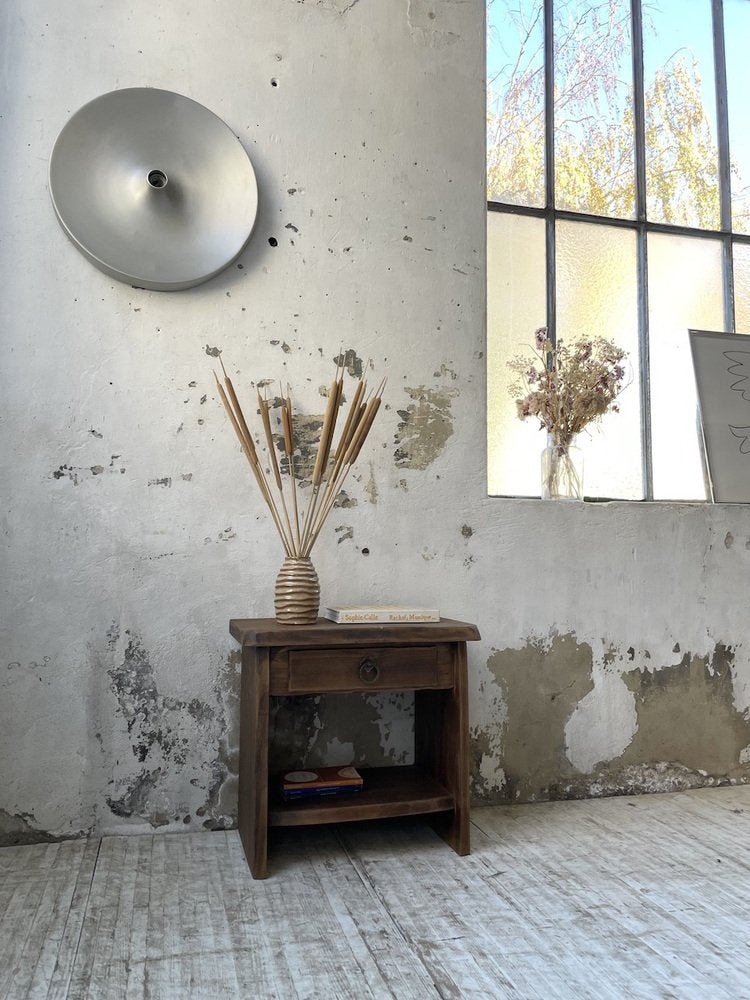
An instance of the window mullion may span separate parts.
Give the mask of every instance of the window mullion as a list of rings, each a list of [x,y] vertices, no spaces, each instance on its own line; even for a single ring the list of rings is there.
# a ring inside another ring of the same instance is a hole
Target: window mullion
[[[712,15],[717,121],[717,131],[719,167],[720,227],[724,233],[730,234],[732,226],[731,187],[726,62],[723,11],[723,0],[712,0]],[[723,248],[723,265],[722,269],[725,329],[732,333],[735,329],[733,277],[733,257],[731,236],[727,236],[722,240]]]
[[[546,319],[548,336],[554,345],[556,342],[556,271],[555,228],[555,147],[554,124],[554,45],[553,22],[553,0],[544,0],[544,52],[545,74],[545,194],[546,276]]]
[[[642,472],[644,497],[647,501],[653,499],[653,473],[651,415],[649,330],[647,218],[645,126],[645,109],[642,14],[640,0],[631,0],[632,47],[633,59],[633,91],[636,210],[636,217],[638,225],[637,246],[637,268],[639,295],[638,307],[639,327],[641,415]]]

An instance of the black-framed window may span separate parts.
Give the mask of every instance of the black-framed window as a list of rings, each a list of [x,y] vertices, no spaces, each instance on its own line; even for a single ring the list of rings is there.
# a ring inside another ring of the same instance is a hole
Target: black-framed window
[[[506,360],[529,349],[536,328],[546,325],[556,340],[605,334],[629,351],[630,383],[621,397],[621,412],[606,417],[578,442],[585,452],[585,495],[596,498],[706,500],[694,382],[687,332],[689,328],[750,333],[750,134],[745,111],[750,85],[750,0],[487,0],[488,360],[488,487],[491,495],[539,496],[539,457],[546,438],[531,421],[519,422],[507,388],[512,379]]]

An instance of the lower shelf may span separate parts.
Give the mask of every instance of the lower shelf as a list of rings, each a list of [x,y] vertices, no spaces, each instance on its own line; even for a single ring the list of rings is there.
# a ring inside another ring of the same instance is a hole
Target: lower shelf
[[[415,766],[361,769],[364,784],[362,791],[351,795],[284,803],[279,792],[269,794],[268,826],[293,826],[356,821],[449,811],[455,808],[455,797],[443,786]]]

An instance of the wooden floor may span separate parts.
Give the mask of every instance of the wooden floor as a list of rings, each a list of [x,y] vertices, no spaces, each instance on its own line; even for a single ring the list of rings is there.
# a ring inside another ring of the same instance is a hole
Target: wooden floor
[[[275,831],[270,856],[271,878],[261,883],[250,879],[236,832],[120,837],[0,849],[0,997],[117,1000],[125,998],[216,998],[222,1000],[333,1000],[463,998],[737,1000],[750,997],[750,786],[628,798],[474,810],[472,817],[473,854],[459,859],[422,822],[406,821]]]

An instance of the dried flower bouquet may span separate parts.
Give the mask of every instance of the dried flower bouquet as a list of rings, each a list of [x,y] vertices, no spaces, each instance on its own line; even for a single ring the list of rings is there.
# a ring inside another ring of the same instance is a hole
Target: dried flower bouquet
[[[548,339],[546,327],[535,332],[535,349],[532,356],[517,356],[506,364],[517,377],[509,387],[510,395],[515,398],[519,419],[536,417],[557,446],[568,447],[575,435],[591,422],[600,418],[609,411],[618,412],[617,399],[624,387],[625,369],[622,364],[627,352],[603,336],[582,340],[570,346],[561,340],[554,344]]]
[[[536,418],[548,433],[548,446],[542,455],[542,498],[583,500],[582,466],[573,458],[578,451],[572,447],[576,434],[608,412],[618,412],[617,399],[624,387],[625,370],[622,363],[627,353],[611,341],[602,337],[580,340],[570,347],[561,340],[554,345],[549,338],[545,327],[535,332],[535,350],[533,356],[518,355],[506,364],[517,377],[508,390],[516,402],[519,419]]]

